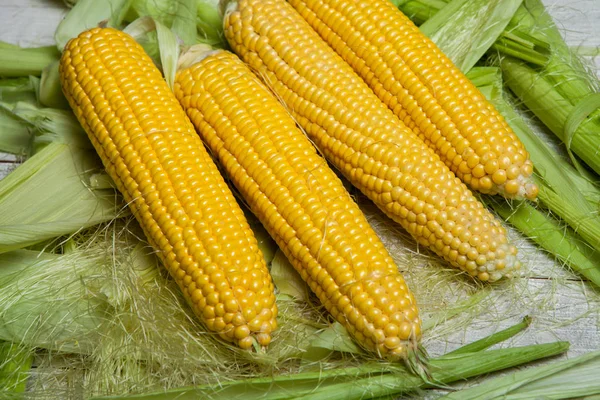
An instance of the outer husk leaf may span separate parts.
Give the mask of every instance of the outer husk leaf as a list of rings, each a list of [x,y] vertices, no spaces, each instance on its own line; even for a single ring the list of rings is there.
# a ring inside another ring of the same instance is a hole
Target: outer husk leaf
[[[79,35],[80,33],[92,28],[97,27],[100,23],[104,23],[108,26],[118,28],[130,6],[131,0],[79,0],[60,23],[56,31],[54,37],[58,48],[61,52],[69,40]]]
[[[445,54],[449,56],[452,60],[465,74],[475,65],[494,43],[502,33],[521,4],[523,0],[454,0],[420,26],[420,30],[432,39]],[[456,24],[448,21],[457,21],[462,29],[456,29]]]
[[[576,398],[600,393],[600,382],[597,378],[597,370],[600,366],[600,352],[596,351],[568,360],[557,362],[512,373],[502,377],[490,380],[474,387],[454,392],[441,398],[446,400],[507,399],[515,400],[528,399],[565,399]]]
[[[93,171],[102,168],[97,159],[91,152],[60,143],[52,143],[30,158],[0,182],[0,253],[22,248],[58,236],[75,232],[86,227],[114,219],[119,212],[114,191],[92,191],[89,187],[89,177]]]

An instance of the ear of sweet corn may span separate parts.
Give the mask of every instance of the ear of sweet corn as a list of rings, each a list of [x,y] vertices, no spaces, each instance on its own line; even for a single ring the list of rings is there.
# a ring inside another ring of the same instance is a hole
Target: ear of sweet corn
[[[499,193],[507,197],[536,198],[537,188],[530,178],[533,167],[525,148],[502,117],[477,89],[429,38],[421,33],[417,27],[388,0],[290,0],[289,2],[321,36],[368,84],[382,101],[411,129],[434,150],[452,171],[474,190],[491,194]]]
[[[200,61],[177,73],[174,92],[204,141],[218,159],[250,207],[325,307],[353,336],[362,346],[385,357],[396,359],[408,356],[420,334],[420,322],[415,301],[392,259],[339,179],[298,128],[285,109],[236,56],[222,49],[204,54]]]
[[[520,264],[516,259],[516,248],[508,242],[505,231],[498,220],[483,206],[441,160],[390,111],[355,73],[310,27],[291,6],[283,0],[241,0],[236,3],[228,3],[225,15],[225,34],[231,46],[273,90],[319,149],[349,180],[371,199],[389,216],[400,224],[421,244],[431,249],[454,265],[483,280],[497,280],[504,276],[510,276]]]
[[[143,50],[131,37],[117,30],[96,28],[85,32],[69,42],[64,51],[60,65],[61,84],[68,101],[101,158],[107,171],[126,200],[164,265],[175,279],[195,312],[211,331],[243,348],[250,348],[255,340],[264,345],[269,344],[271,331],[276,327],[276,309],[273,285],[260,250],[242,212],[184,112],[158,70]]]

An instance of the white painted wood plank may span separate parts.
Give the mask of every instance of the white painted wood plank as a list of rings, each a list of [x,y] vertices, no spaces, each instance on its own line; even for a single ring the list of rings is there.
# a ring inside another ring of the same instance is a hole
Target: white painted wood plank
[[[0,153],[0,162],[8,163],[9,162],[15,162],[19,161],[19,158],[16,156],[12,154],[2,153]],[[0,179],[3,177],[0,173]]]
[[[54,45],[53,34],[58,24],[64,16],[66,12],[65,6],[59,1],[37,1],[29,0],[32,6],[12,6],[0,5],[0,40],[26,47],[30,47],[48,45]],[[39,6],[33,7],[34,3]]]
[[[0,178],[1,178],[6,176],[16,168],[18,164],[14,163],[0,162]]]

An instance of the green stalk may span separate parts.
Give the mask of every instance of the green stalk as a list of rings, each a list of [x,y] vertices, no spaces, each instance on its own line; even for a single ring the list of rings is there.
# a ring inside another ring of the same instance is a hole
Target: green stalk
[[[377,372],[377,367],[364,369],[350,368],[299,374],[235,381],[197,387],[180,388],[166,391],[120,396],[98,397],[94,400],[126,399],[165,400],[174,399],[183,400],[203,398],[232,400],[236,399],[259,398],[264,400],[287,399],[308,399],[341,400],[366,399],[407,393],[417,389],[437,386],[509,368],[563,353],[570,347],[566,341],[553,343],[444,356],[430,361],[432,383],[428,383],[400,368],[395,372],[385,367]],[[372,375],[364,375],[367,371]]]
[[[577,208],[573,203],[571,198],[565,197],[570,192],[556,192],[545,184],[539,184],[539,199],[543,202],[545,207],[557,214],[567,222],[575,232],[590,244],[594,248],[600,249],[600,220],[598,217],[598,210],[587,206],[586,209]],[[572,191],[579,193],[575,187]]]
[[[390,374],[360,379],[345,383],[331,385],[304,396],[294,397],[315,400],[354,400],[391,395],[398,395],[413,391],[421,387],[428,388],[439,386],[512,367],[543,358],[560,354],[567,350],[570,345],[566,342],[558,342],[548,344],[493,350],[482,352],[461,354],[452,356],[443,356],[435,360],[431,360],[431,379],[431,383],[425,383],[417,377],[398,374]]]
[[[479,352],[485,350],[494,345],[505,341],[528,328],[531,323],[531,317],[525,316],[521,322],[517,324],[479,340],[463,346],[446,354],[446,356],[459,354]]]
[[[600,393],[600,385],[596,372],[600,365],[600,352],[596,351],[572,359],[520,371],[487,381],[479,385],[452,393],[441,398],[445,400],[454,400],[501,399],[505,400],[528,399],[570,399],[593,395]]]
[[[507,85],[532,112],[563,142],[588,165],[597,173],[600,173],[600,159],[597,155],[600,150],[600,140],[597,133],[600,129],[600,108],[586,117],[570,137],[564,128],[571,113],[576,112],[574,103],[593,93],[589,89],[585,91],[586,84],[579,79],[573,78],[564,71],[564,65],[555,65],[541,73],[533,69],[521,61],[506,57],[500,60],[500,65]],[[549,76],[562,76],[563,82],[557,83]],[[574,86],[566,97],[563,93],[569,90],[568,84]]]
[[[491,199],[485,203],[491,207],[505,220],[514,226],[526,236],[535,242],[549,253],[566,264],[574,271],[582,275],[600,288],[600,253],[592,248],[578,235],[569,228],[564,226],[557,220],[537,209],[527,202],[515,203],[511,205],[506,202],[498,202]]]
[[[55,46],[45,46],[43,47],[34,48],[4,47],[0,48],[0,77],[22,77],[31,75],[40,76],[44,68],[50,63],[59,59],[60,54]]]

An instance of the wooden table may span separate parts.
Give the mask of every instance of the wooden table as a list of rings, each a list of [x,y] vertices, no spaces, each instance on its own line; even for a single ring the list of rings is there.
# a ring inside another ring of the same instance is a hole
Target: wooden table
[[[600,321],[600,295],[593,292],[592,288],[564,269],[515,232],[510,231],[520,248],[521,257],[525,265],[523,276],[515,280],[513,284],[494,287],[490,296],[495,302],[487,301],[480,307],[489,307],[469,323],[458,320],[455,324],[443,325],[428,332],[423,341],[431,354],[438,354],[512,324],[525,315],[531,315],[534,319],[532,327],[525,333],[514,339],[511,344],[541,343],[561,339],[573,343],[568,355],[573,356],[600,348],[600,333],[598,328]],[[53,32],[67,10],[60,0],[0,0],[0,40],[24,46],[35,46],[53,44]],[[562,29],[568,43],[573,46],[600,47],[600,0],[544,0],[554,18]],[[0,179],[16,166],[15,156],[0,154]],[[395,236],[385,241],[398,250],[404,243],[410,250],[415,248],[409,241],[398,243]],[[600,71],[600,56],[594,61]],[[376,223],[376,227],[384,237],[385,233]],[[425,304],[421,306],[435,308],[433,304]],[[375,214],[374,223],[382,218]],[[418,297],[419,288],[415,288]]]

